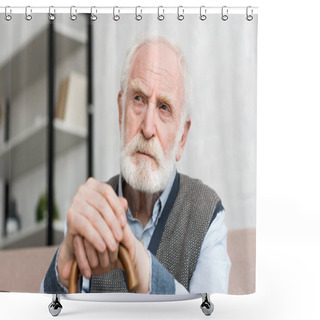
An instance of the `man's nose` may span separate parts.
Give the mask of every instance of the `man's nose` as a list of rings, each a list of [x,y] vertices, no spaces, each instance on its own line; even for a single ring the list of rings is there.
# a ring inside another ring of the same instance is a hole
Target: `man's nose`
[[[149,105],[148,106],[145,113],[141,129],[142,133],[146,139],[149,139],[155,136],[156,132],[156,118],[155,109],[153,106]]]

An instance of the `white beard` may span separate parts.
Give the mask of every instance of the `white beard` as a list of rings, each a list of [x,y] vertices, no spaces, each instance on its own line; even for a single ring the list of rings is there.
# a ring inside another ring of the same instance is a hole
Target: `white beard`
[[[169,180],[174,168],[175,162],[175,157],[177,153],[180,139],[178,139],[180,135],[178,134],[173,147],[170,153],[167,157],[164,154],[158,139],[153,137],[149,140],[145,139],[141,133],[139,133],[128,143],[124,147],[124,133],[121,129],[121,143],[120,166],[122,175],[126,182],[134,189],[142,192],[151,193],[156,193],[164,190]],[[145,156],[136,156],[136,164],[132,157],[132,156],[138,152],[146,153],[154,158],[152,159]]]

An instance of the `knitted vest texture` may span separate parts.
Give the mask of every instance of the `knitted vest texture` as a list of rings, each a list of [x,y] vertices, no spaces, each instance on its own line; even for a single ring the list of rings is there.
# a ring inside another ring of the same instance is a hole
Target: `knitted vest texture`
[[[190,281],[196,266],[202,243],[210,225],[216,215],[216,207],[222,204],[216,192],[200,181],[181,174],[177,174],[175,182],[177,186],[176,196],[172,189],[167,202],[174,200],[173,207],[167,214],[163,212],[156,227],[148,249],[173,276],[179,282],[189,291],[189,287]],[[123,270],[117,269],[102,276],[93,276],[91,279],[90,292],[128,292],[125,276]],[[119,176],[115,176],[107,182],[117,191]],[[159,241],[154,241],[156,236],[159,237]],[[150,244],[159,243],[155,246]]]

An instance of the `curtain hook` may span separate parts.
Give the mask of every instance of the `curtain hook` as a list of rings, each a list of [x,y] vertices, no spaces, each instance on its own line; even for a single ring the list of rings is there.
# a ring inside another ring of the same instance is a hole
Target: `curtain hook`
[[[25,11],[25,18],[28,22],[29,21],[32,19],[32,14],[31,16],[32,10],[30,6],[26,6]]]
[[[77,19],[77,15],[75,14],[77,14],[77,10],[75,6],[71,6],[70,9],[70,18],[73,22],[74,21]]]
[[[118,6],[114,6],[116,7],[113,7],[113,20],[115,21],[119,21],[120,19],[120,14],[119,16],[120,10],[119,11]],[[115,10],[117,9],[118,10],[118,14],[115,14]]]
[[[50,21],[54,21],[56,17],[55,14],[56,10],[55,10],[54,6],[50,6],[49,8],[49,12],[48,17]]]
[[[227,6],[223,6],[221,10],[221,18],[223,21],[227,21],[228,19],[228,10]]]
[[[181,21],[184,19],[184,10],[183,6],[179,6],[177,10],[178,20]]]
[[[252,21],[253,19],[253,10],[251,6],[248,6],[246,9],[246,20],[248,21]],[[251,9],[251,13],[249,15],[249,9]]]
[[[93,6],[92,8],[91,6],[90,20],[92,21],[96,21],[97,20],[97,16],[96,13],[97,15],[97,10],[95,6]],[[93,13],[93,9],[95,9],[95,12],[96,14]]]
[[[11,10],[10,6],[6,6],[5,9],[5,19],[6,21],[10,21],[12,19],[12,15],[9,14],[12,13],[12,8]],[[9,11],[10,13],[7,12]]]
[[[207,19],[207,14],[206,16],[207,10],[205,6],[201,6],[200,9],[200,20],[203,21]]]
[[[159,6],[158,9],[158,20],[160,21],[164,20],[165,16],[164,15],[164,11],[163,6]],[[162,13],[160,15],[160,7],[162,9]]]
[[[135,13],[136,17],[135,17],[137,21],[143,20],[142,19],[142,10],[140,6],[137,6],[135,9]],[[140,14],[138,14],[138,7],[140,10]]]

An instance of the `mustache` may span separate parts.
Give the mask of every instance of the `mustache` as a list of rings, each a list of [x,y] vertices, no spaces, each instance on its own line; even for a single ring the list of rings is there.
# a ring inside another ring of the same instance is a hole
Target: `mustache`
[[[155,138],[149,139],[150,140],[145,139],[141,133],[138,133],[125,147],[123,151],[124,151],[126,155],[131,156],[138,152],[147,154],[156,160],[157,164],[161,163],[164,158],[164,154],[161,146],[159,141]]]

